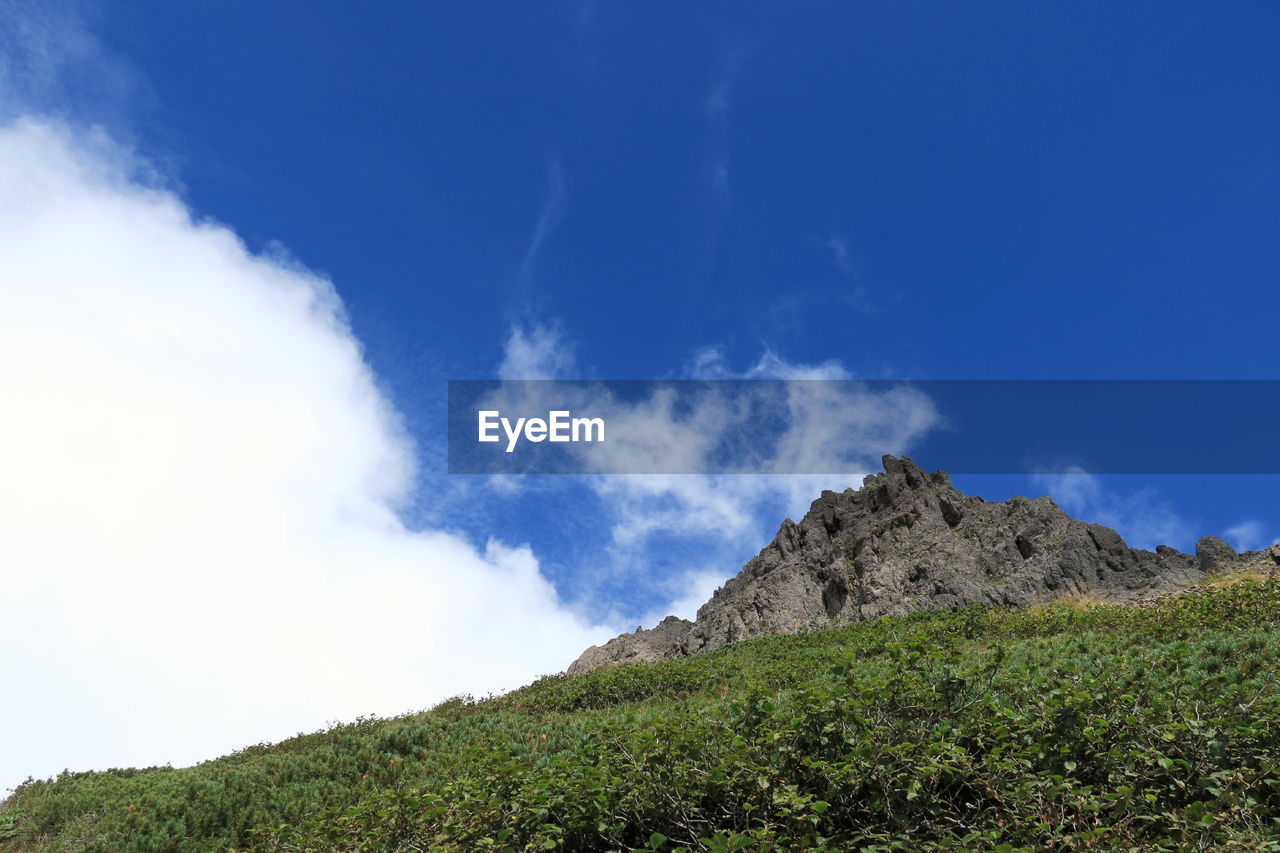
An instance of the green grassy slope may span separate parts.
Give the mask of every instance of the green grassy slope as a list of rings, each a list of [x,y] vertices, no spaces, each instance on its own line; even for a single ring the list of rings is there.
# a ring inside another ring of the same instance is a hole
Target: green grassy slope
[[[73,774],[24,786],[0,808],[0,851],[201,851],[252,849],[287,851],[678,850],[1280,850],[1280,580],[1242,580],[1140,608],[1064,605],[1025,611],[960,610],[920,614],[822,632],[749,641],[690,659],[543,680],[489,701],[454,700],[423,714],[391,720],[369,720],[248,750],[191,768]]]

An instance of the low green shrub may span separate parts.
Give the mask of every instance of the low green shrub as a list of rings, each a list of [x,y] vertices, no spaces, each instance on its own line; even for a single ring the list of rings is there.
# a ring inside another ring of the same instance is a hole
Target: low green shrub
[[[477,701],[462,696],[421,714],[391,720],[367,719],[186,768],[78,773],[24,785],[0,809],[0,853],[75,851],[579,851],[1280,850],[1280,695],[1274,674],[1280,649],[1280,581],[1248,581],[1169,598],[1147,608],[1053,606],[1019,611],[970,608],[924,613],[805,634],[761,638],[688,659],[544,678],[511,694]]]

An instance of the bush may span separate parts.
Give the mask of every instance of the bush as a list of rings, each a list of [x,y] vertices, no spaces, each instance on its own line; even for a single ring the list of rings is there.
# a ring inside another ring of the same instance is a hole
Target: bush
[[[250,849],[284,851],[762,850],[1280,850],[1280,696],[1273,675],[1279,648],[1280,582],[1248,581],[1167,599],[1150,608],[1056,606],[1024,611],[957,609],[745,642],[694,658],[543,679],[504,696],[477,701],[461,696],[426,713],[393,720],[370,720],[247,750],[191,768],[75,774],[22,786],[0,812],[0,850],[205,851]]]

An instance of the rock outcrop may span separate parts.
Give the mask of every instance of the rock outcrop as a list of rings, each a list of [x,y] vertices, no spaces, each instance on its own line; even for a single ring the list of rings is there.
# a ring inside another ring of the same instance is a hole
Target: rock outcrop
[[[1226,569],[1233,565],[1238,559],[1238,554],[1232,546],[1220,538],[1213,536],[1204,536],[1197,543],[1195,552],[1201,570],[1207,573]]]
[[[569,668],[568,673],[583,672],[609,665],[633,662],[650,662],[672,657],[671,650],[679,648],[694,626],[693,622],[674,616],[668,616],[652,629],[623,634],[609,641],[604,646],[591,646]]]
[[[652,630],[639,630],[586,650],[567,670],[575,673],[624,662],[649,662],[700,653],[737,641],[768,634],[792,633],[914,611],[963,605],[1024,606],[1072,595],[1084,595],[1117,602],[1141,598],[1184,586],[1211,573],[1250,568],[1275,571],[1280,564],[1280,546],[1239,555],[1220,538],[1204,537],[1192,556],[1162,545],[1155,552],[1130,548],[1115,530],[1071,518],[1048,497],[992,503],[957,492],[945,472],[926,473],[908,458],[885,456],[883,474],[867,476],[861,489],[822,493],[799,523],[786,519],[772,542],[700,607],[695,622],[669,617]]]

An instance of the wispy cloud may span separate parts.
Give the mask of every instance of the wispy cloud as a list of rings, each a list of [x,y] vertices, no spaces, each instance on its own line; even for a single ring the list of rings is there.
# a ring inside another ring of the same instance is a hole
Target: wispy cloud
[[[566,337],[562,327],[556,323],[542,323],[521,320],[512,323],[503,351],[503,356],[497,370],[498,378],[504,380],[570,379],[577,371],[577,361],[573,345]]]
[[[695,379],[743,379],[747,380],[766,379],[820,379],[843,380],[854,378],[851,373],[839,360],[830,359],[816,364],[806,364],[789,361],[766,347],[756,363],[743,370],[735,370],[729,364],[722,350],[717,347],[705,347],[695,352],[686,371],[687,377]]]
[[[1280,540],[1280,536],[1274,535],[1262,521],[1256,520],[1247,520],[1226,529],[1222,536],[1239,551],[1261,550]]]
[[[1151,549],[1160,544],[1167,544],[1186,549],[1194,545],[1194,541],[1189,541],[1191,526],[1172,509],[1171,505],[1149,487],[1123,493],[1107,486],[1104,478],[1078,468],[1063,474],[1039,475],[1033,479],[1067,512],[1084,521],[1099,523],[1117,530],[1131,546]]]
[[[873,298],[861,260],[856,254],[852,243],[846,235],[834,232],[822,237],[814,238],[814,242],[828,252],[836,270],[843,281],[836,286],[823,288],[820,294],[801,294],[807,302],[821,301],[842,303],[857,310],[870,313],[878,311],[879,307]],[[795,295],[784,298],[784,305],[793,310],[797,307]]]
[[[856,279],[860,277],[860,272],[853,261],[848,240],[844,236],[832,234],[825,238],[821,243],[831,251],[833,260],[838,270],[846,277]]]
[[[0,0],[0,121],[12,121],[24,115],[37,114],[50,119],[103,128],[114,139],[134,143],[133,124],[138,114],[150,114],[157,99],[149,80],[126,59],[109,49],[90,29],[96,10],[94,4],[69,0]],[[147,167],[155,169],[155,160]]]
[[[552,159],[548,167],[548,187],[523,259],[516,278],[516,294],[518,304],[527,305],[531,294],[531,282],[535,266],[544,244],[557,225],[563,213],[565,197],[565,183],[563,170],[559,159]]]
[[[648,612],[641,623],[650,626],[671,615],[690,620],[695,618],[698,610],[726,580],[737,572],[722,566],[708,569],[694,569],[680,575],[669,584],[670,601],[664,607]]]
[[[711,80],[701,105],[706,119],[706,133],[702,172],[705,176],[705,228],[695,281],[700,286],[710,278],[716,265],[724,223],[733,207],[732,170],[730,142],[733,99],[738,77],[748,55],[747,46],[739,44],[718,49],[711,67]]]
[[[718,206],[727,207],[731,205],[732,195],[729,179],[729,136],[733,88],[745,54],[741,51],[729,51],[721,55],[716,64],[712,85],[704,101],[704,106],[708,124],[708,168],[714,200]]]
[[[770,537],[783,515],[800,516],[823,489],[854,486],[877,465],[880,451],[901,452],[939,423],[937,412],[926,396],[908,389],[888,393],[864,391],[857,384],[814,382],[786,385],[785,399],[768,401],[785,409],[786,427],[741,460],[741,470],[752,476],[693,474],[597,475],[584,481],[597,496],[613,542],[607,565],[593,565],[591,576],[580,579],[579,589],[589,596],[591,583],[607,583],[611,574],[628,573],[653,583],[651,544],[670,550],[672,536],[696,545],[694,561],[674,576],[678,597],[683,596],[689,573],[732,575],[746,557]],[[591,411],[606,418],[614,435],[629,435],[632,439],[582,447],[588,470],[707,470],[726,436],[742,435],[754,400],[751,389],[739,387],[733,398],[708,394],[677,406],[662,392],[644,400],[621,402],[594,395],[588,403],[557,399],[553,408]],[[844,380],[852,373],[836,359],[813,364],[790,361],[767,347],[754,363],[736,370],[717,347],[696,351],[684,373],[690,379]],[[560,327],[513,329],[513,340],[534,339],[572,351]],[[759,394],[775,394],[780,386],[761,384]],[[559,361],[545,351],[534,362]],[[542,389],[515,388],[512,393],[542,393]],[[832,473],[804,475],[786,473],[799,470]],[[524,408],[546,406],[525,400]]]

